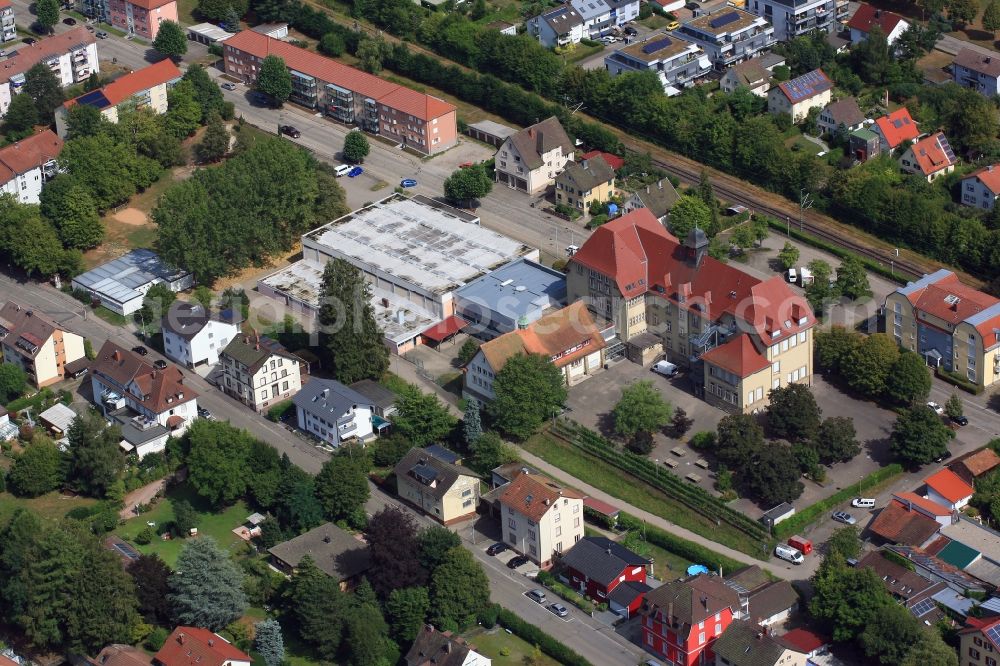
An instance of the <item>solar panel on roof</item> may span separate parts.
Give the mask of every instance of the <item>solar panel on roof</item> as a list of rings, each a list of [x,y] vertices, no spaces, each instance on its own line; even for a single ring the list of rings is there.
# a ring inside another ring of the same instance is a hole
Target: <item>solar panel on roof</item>
[[[710,27],[717,29],[739,20],[740,16],[737,12],[730,12],[719,17],[712,19],[709,23]]]
[[[131,560],[135,560],[139,558],[139,553],[132,548],[128,545],[123,543],[114,543],[113,547],[121,553],[122,555]]]
[[[1000,625],[989,628],[986,633],[988,637],[996,644],[1000,644]]]
[[[915,617],[920,617],[934,609],[936,605],[932,599],[928,598],[920,601],[909,609]]]
[[[77,103],[95,107],[95,108],[102,109],[110,106],[110,102],[106,98],[101,90],[94,90],[78,98]]]
[[[649,43],[643,46],[642,51],[643,53],[648,55],[660,50],[672,44],[672,41],[668,36]]]

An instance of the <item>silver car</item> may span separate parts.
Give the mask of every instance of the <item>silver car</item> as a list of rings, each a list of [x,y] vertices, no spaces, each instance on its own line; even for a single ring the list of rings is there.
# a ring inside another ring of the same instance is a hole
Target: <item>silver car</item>
[[[852,515],[846,512],[842,511],[837,511],[832,514],[832,518],[836,521],[842,523],[846,525],[855,525],[857,521]]]

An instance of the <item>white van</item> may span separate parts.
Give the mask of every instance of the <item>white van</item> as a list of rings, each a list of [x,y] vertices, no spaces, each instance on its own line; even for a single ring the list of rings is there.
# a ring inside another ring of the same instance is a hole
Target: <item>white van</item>
[[[854,498],[851,503],[852,507],[859,508],[874,508],[876,504],[875,499],[869,498]]]
[[[336,177],[341,177],[347,175],[351,171],[352,167],[351,165],[342,164],[335,167],[334,171]]]
[[[790,562],[797,565],[802,563],[805,560],[803,554],[796,548],[782,544],[775,546],[774,555],[779,558]]]
[[[796,269],[793,267],[788,269],[787,274],[787,281],[793,284],[798,281],[798,275]]]
[[[652,366],[652,371],[667,377],[675,377],[679,369],[676,365],[665,360],[661,360]]]

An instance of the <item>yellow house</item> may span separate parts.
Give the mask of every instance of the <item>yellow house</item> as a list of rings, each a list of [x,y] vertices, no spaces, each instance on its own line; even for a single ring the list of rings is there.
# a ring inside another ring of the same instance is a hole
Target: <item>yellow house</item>
[[[480,495],[480,479],[474,472],[460,465],[461,458],[443,447],[433,446],[425,449],[412,448],[395,467],[398,494],[403,499],[443,524],[448,525],[467,519],[475,515]]]
[[[606,202],[615,194],[615,174],[613,168],[599,155],[582,161],[569,163],[563,172],[556,177],[555,182],[556,203],[565,205],[580,211],[586,211],[592,201]]]
[[[956,275],[950,271],[942,269],[903,287],[888,295],[885,302],[886,330],[900,346],[920,354],[930,367],[940,367],[984,388],[994,385],[1000,378],[1000,300],[961,283]]]
[[[0,311],[0,339],[2,346],[4,362],[17,365],[24,371],[32,384],[40,388],[56,383],[66,376],[65,366],[84,357],[84,341],[81,336],[65,330],[40,312],[9,300]]]
[[[656,340],[670,361],[689,369],[697,390],[709,402],[731,411],[752,412],[766,407],[770,390],[792,383],[811,383],[814,315],[806,301],[777,276],[763,281],[708,256],[708,239],[700,229],[693,230],[682,244],[646,209],[639,209],[600,227],[570,260],[567,269],[567,296],[570,301],[581,300],[600,316],[614,322],[618,338],[626,344],[647,347]]]

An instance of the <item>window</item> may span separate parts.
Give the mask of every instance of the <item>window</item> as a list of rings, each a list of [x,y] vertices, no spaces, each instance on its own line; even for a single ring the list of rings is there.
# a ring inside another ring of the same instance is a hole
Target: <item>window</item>
[[[529,548],[530,555],[537,556],[537,550],[536,546],[532,545]]]
[[[776,373],[780,373],[780,361],[775,361],[772,365],[772,372]]]
[[[536,536],[534,530],[529,530],[527,534],[527,538],[531,540],[536,540]]]
[[[798,337],[799,343],[805,343],[807,334],[805,331],[798,333]]]
[[[282,389],[283,391],[287,391],[289,387],[287,380],[282,383]]]
[[[703,645],[705,642],[705,633],[700,631],[699,636],[699,645]]]
[[[260,392],[260,397],[262,400],[266,400],[268,396],[267,390],[264,390]]]
[[[463,508],[467,508],[470,507],[473,503],[474,502],[470,499],[471,500],[465,500],[463,503]]]
[[[581,504],[575,504],[573,508],[573,512],[574,514],[579,513],[580,505]]]
[[[555,523],[559,523],[561,519],[561,513],[558,512],[554,514],[554,521]]]
[[[781,352],[785,352],[787,351],[789,347],[787,338],[786,340],[781,341]]]
[[[513,530],[518,528],[517,527],[516,522],[514,518],[509,518],[508,525],[509,528]]]
[[[577,518],[574,518],[574,528],[578,528],[580,525],[580,521],[579,517],[575,517]]]
[[[977,660],[980,658],[980,652],[974,648],[970,647],[969,650],[969,656]]]
[[[557,526],[555,529],[555,534],[553,535],[557,537],[561,536],[561,526]]]

